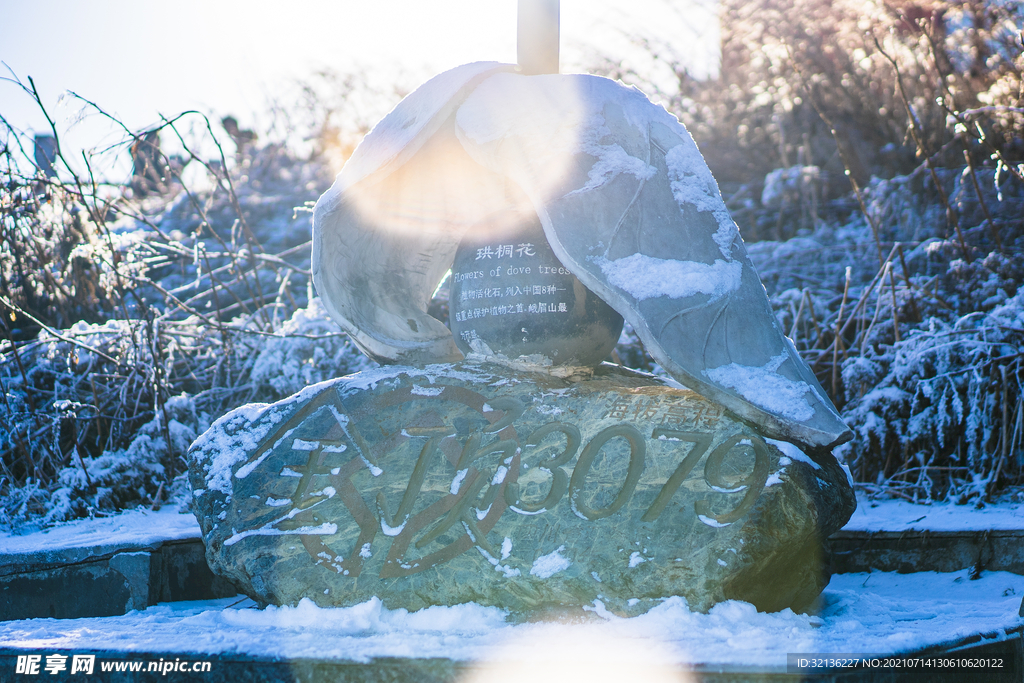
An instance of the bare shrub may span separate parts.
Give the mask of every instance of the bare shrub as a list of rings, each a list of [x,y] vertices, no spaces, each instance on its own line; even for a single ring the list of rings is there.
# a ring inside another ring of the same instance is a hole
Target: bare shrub
[[[124,131],[123,148],[138,151],[144,141],[148,156],[146,174],[136,172],[130,187],[96,181],[89,154],[78,171],[57,149],[56,173],[36,168],[25,140],[8,125],[1,129],[0,178],[6,191],[0,196],[0,473],[0,525],[16,527],[28,521],[52,522],[83,515],[102,514],[142,504],[154,506],[183,494],[183,457],[191,441],[222,413],[245,402],[277,400],[306,384],[355,371],[367,363],[311,296],[309,206],[331,181],[329,164],[318,150],[303,158],[279,142],[239,145],[235,155],[226,154],[218,139],[218,129],[205,116],[191,111],[144,132]],[[201,168],[203,190],[191,190],[180,176],[186,162]],[[178,141],[185,154],[168,158],[158,146],[159,137]],[[216,150],[213,160],[204,158],[190,130],[201,132]],[[31,81],[21,88],[45,113]],[[82,100],[93,112],[106,116],[98,106]]]

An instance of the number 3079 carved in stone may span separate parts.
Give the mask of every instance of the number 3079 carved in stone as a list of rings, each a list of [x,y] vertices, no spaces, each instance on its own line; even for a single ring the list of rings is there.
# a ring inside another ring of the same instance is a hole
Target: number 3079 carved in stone
[[[744,493],[733,509],[714,514],[708,497],[694,501],[694,511],[706,524],[722,527],[738,520],[753,507],[769,476],[768,448],[757,434],[733,434],[711,449],[714,434],[657,425],[647,437],[631,423],[620,422],[604,427],[584,442],[579,427],[562,418],[542,423],[521,439],[516,427],[532,427],[523,417],[525,406],[513,397],[491,399],[459,386],[433,386],[429,390],[413,385],[379,395],[350,412],[336,391],[328,390],[302,408],[251,454],[248,465],[268,457],[271,446],[285,453],[279,475],[293,487],[288,498],[268,496],[266,504],[280,513],[256,529],[240,532],[224,543],[230,545],[249,535],[296,534],[316,563],[345,575],[358,577],[380,534],[393,537],[380,579],[410,575],[448,561],[475,546],[495,563],[502,551],[486,538],[504,514],[534,517],[553,513],[558,505],[568,505],[576,517],[593,523],[616,514],[630,501],[648,465],[648,448],[671,448],[673,468],[639,521],[655,522],[704,456],[703,478],[709,495]],[[354,544],[338,554],[323,539],[337,532],[337,519],[327,519],[325,503],[337,496],[360,529]],[[628,447],[628,457],[620,454],[600,485],[592,472],[603,451],[617,446]],[[753,465],[742,479],[727,482],[724,469],[736,470],[735,454],[745,446],[753,451]],[[518,478],[532,467],[544,476],[529,497]],[[440,549],[412,559],[408,556],[440,545]],[[448,491],[438,491],[436,479],[443,476]],[[319,424],[318,433],[305,433],[308,424]],[[318,414],[334,416],[327,422],[313,420]],[[603,489],[603,504],[597,503],[597,488]],[[433,487],[424,488],[429,476],[436,480]],[[365,473],[357,489],[353,477]]]

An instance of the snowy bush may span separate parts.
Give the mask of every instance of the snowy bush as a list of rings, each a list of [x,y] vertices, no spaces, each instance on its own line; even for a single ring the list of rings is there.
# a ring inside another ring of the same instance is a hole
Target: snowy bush
[[[674,83],[658,82],[605,61],[597,69],[654,93],[687,126],[715,174],[782,325],[856,433],[855,439],[838,450],[868,490],[917,499],[981,500],[1024,483],[1024,452],[1021,445],[1021,355],[1020,285],[1024,280],[1024,106],[1020,88],[1024,71],[1023,5],[995,0],[935,4],[808,0],[726,0],[722,4],[722,59],[718,78],[696,81],[681,65],[680,46],[639,39],[677,77]],[[621,357],[637,356],[635,340],[625,340]]]
[[[867,490],[919,500],[948,499],[977,502],[1021,481],[1024,470],[1021,355],[1024,350],[1024,240],[1024,229],[1016,200],[1024,186],[1007,184],[1002,203],[994,197],[989,209],[999,228],[1001,250],[985,251],[995,247],[984,212],[965,206],[959,217],[966,244],[948,236],[943,207],[935,189],[922,188],[914,177],[898,177],[889,181],[875,180],[865,191],[870,220],[855,214],[841,226],[823,222],[807,236],[784,241],[748,243],[749,252],[765,284],[781,324],[826,387],[856,436],[837,450]],[[951,169],[942,176],[953,186],[966,169]],[[871,221],[880,235],[876,244]]]
[[[182,486],[174,480],[184,469],[184,455],[192,440],[218,416],[242,403],[279,400],[309,383],[354,372],[370,365],[314,300],[272,332],[257,331],[240,319],[208,330],[195,318],[158,327],[156,339],[146,337],[150,328],[141,321],[109,321],[103,325],[77,324],[55,336],[45,330],[34,342],[0,350],[0,377],[6,398],[0,405],[0,451],[3,455],[4,472],[0,500],[0,523],[11,525],[35,518],[53,521],[165,501]]]
[[[855,433],[855,440],[839,449],[846,455],[859,479],[916,500],[942,495],[962,502],[987,496],[995,488],[999,475],[1015,479],[1021,475],[1023,451],[1021,447],[1022,403],[1020,358],[1024,340],[1024,290],[989,312],[972,312],[949,323],[933,318],[909,331],[908,337],[882,349],[844,360],[841,372],[848,402],[843,414]]]
[[[329,315],[318,298],[313,298],[307,308],[297,310],[282,327],[279,334],[265,339],[255,358],[250,376],[252,382],[259,386],[268,386],[279,397],[289,396],[307,386],[376,365],[356,349]]]

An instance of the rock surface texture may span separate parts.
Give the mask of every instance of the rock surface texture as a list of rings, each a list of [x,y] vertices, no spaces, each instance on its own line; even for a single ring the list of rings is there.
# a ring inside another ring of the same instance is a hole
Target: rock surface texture
[[[190,479],[210,566],[260,602],[292,605],[305,596],[324,606],[355,604],[377,595],[388,608],[416,609],[471,601],[506,608],[519,619],[602,608],[624,615],[646,611],[660,598],[681,594],[698,611],[730,598],[748,601],[763,610],[809,607],[829,579],[821,564],[823,540],[846,522],[856,505],[847,474],[831,454],[768,439],[697,394],[615,366],[602,365],[590,379],[572,381],[485,364],[463,362],[418,368],[394,366],[314,385],[277,404],[244,406],[223,417],[192,446],[189,455]]]

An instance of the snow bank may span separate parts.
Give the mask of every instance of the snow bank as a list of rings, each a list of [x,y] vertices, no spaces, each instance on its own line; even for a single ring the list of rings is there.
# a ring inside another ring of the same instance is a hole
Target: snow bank
[[[682,597],[666,598],[644,615],[629,619],[611,616],[598,601],[592,609],[596,621],[582,625],[506,624],[504,611],[472,604],[428,608],[414,613],[385,609],[377,598],[348,608],[319,608],[306,599],[293,607],[269,607],[264,610],[239,608],[235,599],[189,603],[164,604],[117,617],[61,620],[39,619],[0,623],[0,643],[7,647],[37,650],[56,649],[223,653],[289,658],[323,658],[366,662],[377,657],[439,657],[457,660],[488,660],[509,643],[572,641],[581,634],[592,642],[622,642],[656,648],[673,663],[744,666],[782,669],[788,652],[828,653],[851,652],[891,653],[908,651],[1021,625],[1018,610],[1024,590],[1024,577],[1002,572],[986,572],[977,580],[969,580],[969,570],[955,573],[882,573],[835,575],[823,594],[820,615],[796,614],[789,610],[769,614],[757,612],[751,604],[733,601],[721,603],[705,614],[691,612]]]

